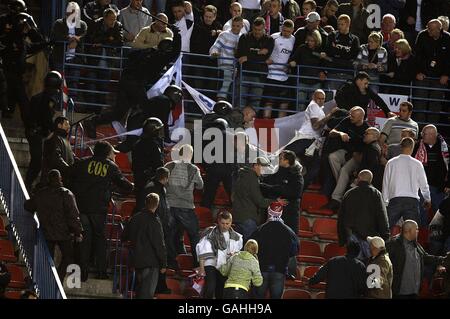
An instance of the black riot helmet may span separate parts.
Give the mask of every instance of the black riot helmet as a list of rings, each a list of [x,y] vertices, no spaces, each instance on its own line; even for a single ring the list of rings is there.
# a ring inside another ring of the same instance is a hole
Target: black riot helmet
[[[171,100],[172,104],[172,108],[174,107],[181,102],[182,96],[182,89],[179,87],[175,85],[170,85],[165,89],[164,94],[166,96]]]
[[[218,118],[213,121],[212,126],[213,127],[217,128],[223,131],[223,130],[227,130],[225,129],[229,128],[229,124],[225,119],[221,118]]]
[[[216,103],[215,104],[213,108],[214,113],[219,114],[217,115],[224,116],[230,114],[232,110],[232,106],[229,102],[225,101],[220,101]]]
[[[170,38],[166,38],[162,40],[161,40],[158,45],[158,51],[163,54],[170,54],[173,50],[173,40]]]
[[[144,121],[143,126],[143,134],[147,136],[158,136],[160,131],[164,126],[164,125],[160,119],[155,117],[149,117]]]
[[[63,81],[62,75],[57,71],[50,71],[46,76],[44,80],[44,86],[46,90],[52,91],[56,91],[60,90],[62,85]]]
[[[25,3],[23,0],[10,0],[7,6],[8,6],[9,11],[13,14],[17,14],[20,13],[28,11]]]

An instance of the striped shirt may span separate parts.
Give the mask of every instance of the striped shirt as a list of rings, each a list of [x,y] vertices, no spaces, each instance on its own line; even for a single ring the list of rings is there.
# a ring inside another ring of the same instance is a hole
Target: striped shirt
[[[386,50],[382,47],[378,48],[374,56],[370,61],[369,58],[369,49],[367,44],[363,44],[360,48],[359,54],[357,56],[355,63],[359,68],[370,63],[374,63],[382,67],[382,71],[380,72],[386,72],[387,70],[388,54]],[[377,71],[373,70],[366,70],[373,73],[374,71],[378,73],[378,69]]]
[[[268,79],[280,81],[285,81],[288,79],[287,70],[287,66],[283,64],[287,64],[288,60],[292,53],[295,41],[295,37],[292,35],[288,38],[282,36],[280,32],[270,35],[274,40],[274,48],[270,58],[274,63],[268,66]]]
[[[402,120],[398,117],[391,118],[386,121],[381,132],[381,133],[387,137],[386,143],[389,145],[393,144],[400,143],[401,139],[401,131],[406,128],[412,129],[414,132],[417,139],[419,130],[417,123],[413,120],[411,118],[407,121]]]
[[[233,66],[235,56],[234,55],[237,48],[238,42],[239,42],[240,34],[234,34],[230,29],[229,31],[225,31],[219,34],[219,35],[212,47],[210,49],[210,54],[218,53],[220,57],[226,59],[219,59],[219,67],[229,67]]]
[[[249,21],[247,19],[243,19],[243,27],[241,30],[240,34],[244,34],[250,32],[251,29]],[[225,23],[223,27],[223,31],[231,31],[232,25],[232,18]]]

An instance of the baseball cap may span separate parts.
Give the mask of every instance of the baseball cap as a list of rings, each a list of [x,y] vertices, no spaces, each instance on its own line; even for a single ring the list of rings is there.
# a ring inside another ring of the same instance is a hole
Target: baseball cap
[[[307,16],[305,20],[305,21],[310,22],[316,22],[321,20],[320,15],[316,12],[310,12]]]
[[[368,236],[367,238],[367,242],[370,244],[372,244],[375,248],[380,249],[385,248],[385,242],[381,237],[377,236],[372,237]]]

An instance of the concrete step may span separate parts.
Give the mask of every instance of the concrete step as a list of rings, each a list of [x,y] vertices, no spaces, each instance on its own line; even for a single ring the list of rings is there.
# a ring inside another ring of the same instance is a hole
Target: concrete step
[[[85,282],[81,282],[81,288],[68,288],[65,280],[64,285],[64,289],[69,300],[70,299],[122,299],[122,295],[117,293],[118,294],[112,294],[113,280],[108,280],[90,279],[90,278]]]

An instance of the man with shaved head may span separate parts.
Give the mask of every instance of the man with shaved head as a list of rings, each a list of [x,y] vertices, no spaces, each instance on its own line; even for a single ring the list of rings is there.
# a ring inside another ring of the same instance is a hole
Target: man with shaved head
[[[450,34],[442,30],[442,23],[437,19],[431,19],[427,25],[427,29],[420,32],[417,37],[416,44],[416,81],[415,85],[421,87],[429,87],[435,89],[441,88],[446,89],[450,73],[450,53],[448,48],[450,47]],[[412,92],[416,98],[415,107],[415,120],[418,121],[435,123],[439,122],[439,114],[429,114],[418,112],[416,110],[426,110],[436,112],[442,111],[443,102],[435,100],[445,100],[445,90],[431,90],[417,89]]]
[[[173,39],[173,32],[167,27],[168,17],[163,13],[159,13],[156,17],[162,21],[157,20],[147,27],[142,28],[134,40],[131,44],[132,48],[144,49],[157,47],[160,41],[164,39]]]
[[[417,241],[418,233],[419,232],[418,225],[414,220],[406,219],[402,226],[402,233],[387,243],[386,247],[393,266],[393,281],[392,286],[393,298],[402,299],[417,299],[419,292],[421,283],[424,276],[424,265],[441,265],[444,257],[429,255]],[[437,271],[441,272],[445,271],[445,267],[438,266]]]
[[[364,145],[363,138],[368,125],[364,120],[365,114],[364,110],[360,106],[356,106],[350,109],[350,115],[342,120],[329,134],[327,143],[330,153],[328,156],[330,167],[337,184],[339,184],[339,179],[341,172],[341,170],[348,161],[350,161],[345,170],[345,175],[358,168],[358,165],[355,156],[359,156],[362,151]],[[324,208],[335,210],[339,209],[339,202],[338,198],[333,198]],[[341,188],[340,193],[343,194],[347,185],[343,186],[336,185]],[[347,184],[348,178],[347,176],[347,180],[341,180],[342,184]]]
[[[338,226],[339,244],[344,245],[349,241],[357,241],[361,246],[361,257],[366,258],[370,257],[369,245],[366,241],[367,236],[379,236],[385,240],[389,240],[389,230],[386,209],[380,192],[371,185],[372,179],[372,172],[369,170],[363,170],[359,172],[357,180],[357,186],[351,189],[345,193],[338,216]]]

